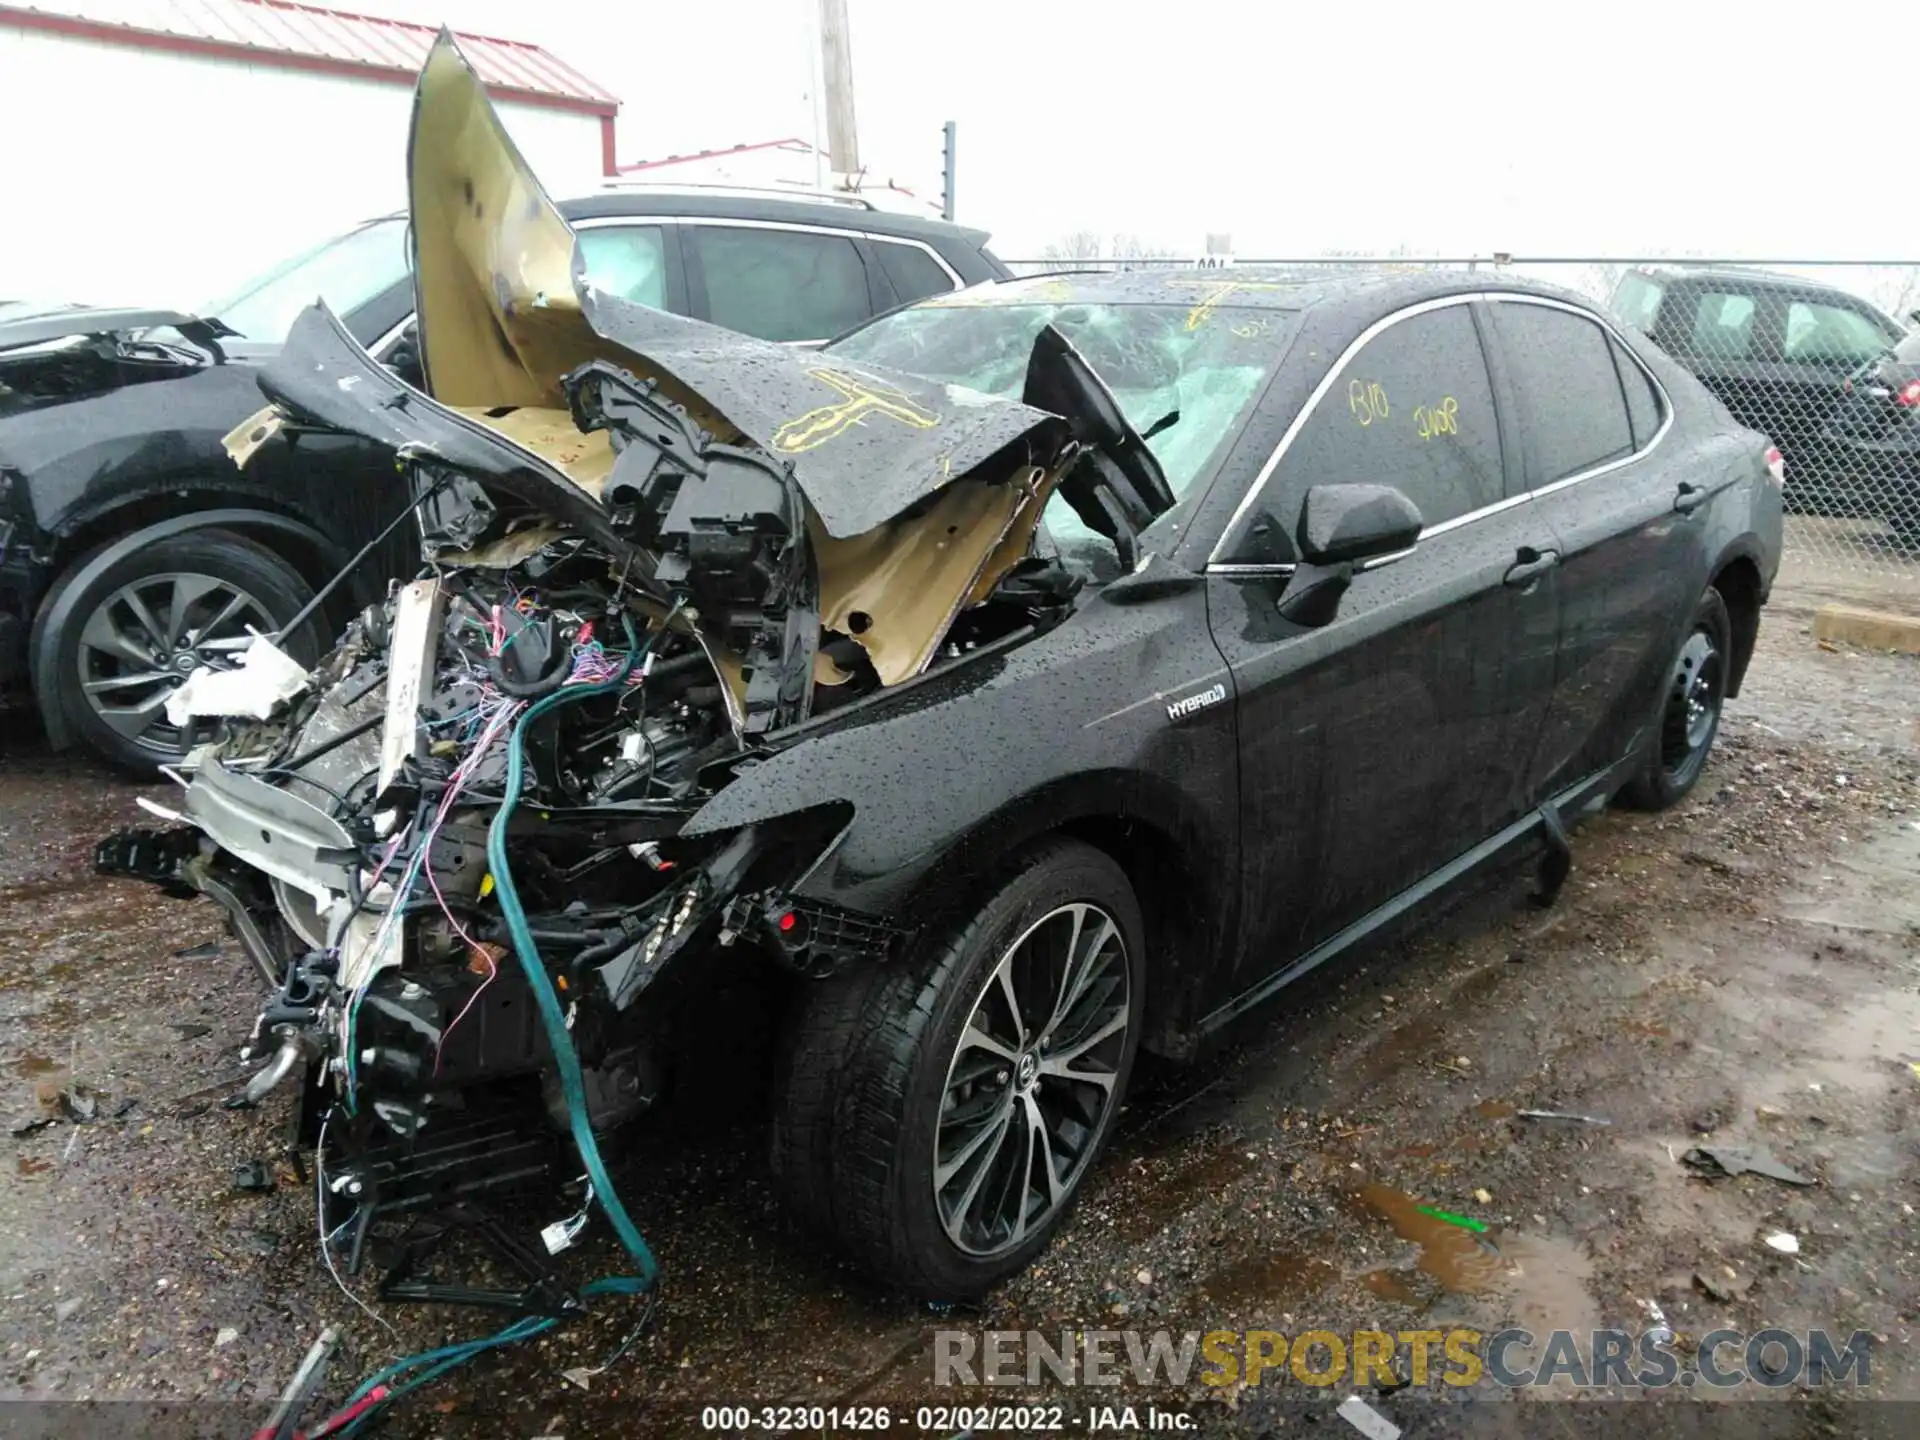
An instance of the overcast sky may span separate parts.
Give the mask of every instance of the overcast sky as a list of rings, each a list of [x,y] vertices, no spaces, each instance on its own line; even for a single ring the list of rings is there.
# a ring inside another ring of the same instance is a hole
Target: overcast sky
[[[1637,1],[1579,6],[1366,3],[1316,6],[1186,3],[1068,5],[1036,0],[969,0],[958,7],[850,0],[860,142],[869,170],[937,194],[941,122],[960,122],[959,216],[993,230],[1002,255],[1024,254],[1073,229],[1122,232],[1190,251],[1207,231],[1229,231],[1240,256],[1335,249],[1555,253],[1678,251],[1869,257],[1920,249],[1907,147],[1873,117],[1906,112],[1913,56],[1874,48],[1856,27],[1828,32],[1859,43],[1817,46],[1796,8]],[[700,8],[584,0],[360,0],[363,8],[541,43],[619,96],[622,161],[797,134],[810,138],[808,29],[815,0],[709,0]]]

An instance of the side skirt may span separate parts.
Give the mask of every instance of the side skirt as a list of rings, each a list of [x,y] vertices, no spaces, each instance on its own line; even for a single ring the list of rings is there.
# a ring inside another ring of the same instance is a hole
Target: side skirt
[[[1641,761],[1637,742],[1622,760],[1582,780],[1403,891],[1280,970],[1200,1019],[1195,1032],[1203,1036],[1221,1028],[1342,952],[1356,944],[1541,829],[1564,846],[1564,822],[1598,811],[1631,778]],[[1558,884],[1543,885],[1543,890],[1557,892]]]

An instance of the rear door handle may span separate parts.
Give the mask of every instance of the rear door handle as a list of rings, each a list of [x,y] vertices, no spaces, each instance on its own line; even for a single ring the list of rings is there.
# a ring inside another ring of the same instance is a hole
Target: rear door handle
[[[1703,487],[1685,482],[1679,485],[1672,507],[1675,512],[1681,514],[1690,514],[1710,498],[1710,492]]]
[[[1528,546],[1522,546],[1517,550],[1515,563],[1503,575],[1503,584],[1509,588],[1524,589],[1560,562],[1558,552],[1551,550],[1541,550]]]

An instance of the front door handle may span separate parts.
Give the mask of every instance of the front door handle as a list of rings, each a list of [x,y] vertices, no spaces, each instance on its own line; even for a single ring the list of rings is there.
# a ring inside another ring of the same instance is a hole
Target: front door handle
[[[1515,563],[1503,575],[1503,584],[1509,588],[1524,589],[1530,586],[1540,577],[1559,563],[1559,554],[1552,550],[1541,550],[1528,546],[1522,546],[1517,550]]]
[[[1679,486],[1672,507],[1675,512],[1681,514],[1689,514],[1706,502],[1711,493],[1703,487],[1683,481]]]

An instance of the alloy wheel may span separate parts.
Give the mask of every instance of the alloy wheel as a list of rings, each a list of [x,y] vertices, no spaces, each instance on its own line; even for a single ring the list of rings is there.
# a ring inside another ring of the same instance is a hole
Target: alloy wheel
[[[1704,628],[1695,630],[1681,651],[1671,675],[1662,721],[1661,766],[1669,776],[1678,776],[1701,763],[1714,734],[1722,701],[1722,657],[1715,637]]]
[[[1125,942],[1114,918],[1097,905],[1078,903],[1059,907],[1032,924],[1009,945],[985,979],[949,1063],[936,1131],[933,1191],[939,1220],[952,1244],[972,1256],[990,1258],[1018,1248],[1059,1211],[1071,1196],[1117,1101],[1115,1090],[1131,1017],[1130,972]]]
[[[94,610],[81,630],[76,656],[80,688],[90,709],[105,725],[140,748],[161,755],[177,755],[187,749],[193,735],[167,722],[165,700],[198,666],[231,669],[256,632],[267,633],[278,627],[261,601],[233,583],[200,573],[171,572],[145,576],[113,591]]]

